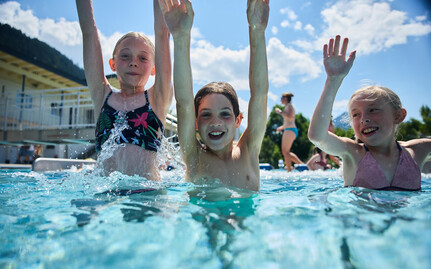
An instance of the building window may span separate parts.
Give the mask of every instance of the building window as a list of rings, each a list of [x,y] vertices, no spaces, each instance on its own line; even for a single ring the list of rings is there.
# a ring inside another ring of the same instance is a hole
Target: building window
[[[16,106],[21,109],[31,109],[32,107],[32,96],[27,94],[22,93],[18,93],[16,96]]]

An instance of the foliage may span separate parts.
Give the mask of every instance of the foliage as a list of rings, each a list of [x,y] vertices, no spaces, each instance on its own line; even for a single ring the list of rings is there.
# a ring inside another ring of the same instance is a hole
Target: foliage
[[[336,127],[334,133],[338,136],[343,137],[347,137],[353,139],[351,140],[355,140],[355,136],[354,132],[352,128],[346,129]]]
[[[298,129],[298,136],[293,143],[291,150],[293,152],[304,162],[308,162],[306,161],[311,157],[314,146],[309,140],[308,137],[309,120],[306,118],[300,113],[298,113],[295,118],[295,122]]]
[[[415,119],[411,119],[411,120],[402,123],[398,126],[398,130],[396,136],[396,140],[403,141],[407,141],[413,139],[419,138],[420,136],[420,131],[422,123],[419,121]]]
[[[396,139],[402,141],[407,141],[413,139],[430,136],[431,134],[431,109],[425,105],[420,108],[420,113],[422,117],[422,122],[416,119],[410,119],[409,121],[401,123],[398,127],[398,131],[397,134]]]
[[[425,105],[420,108],[420,113],[422,117],[422,119],[424,123],[422,126],[421,131],[423,136],[430,136],[431,134],[431,110],[427,105],[426,107]]]
[[[275,112],[275,108],[283,109],[284,106],[276,105],[271,112],[268,119],[266,130],[259,158],[261,163],[270,163],[273,167],[278,167],[278,160],[283,158],[281,152],[281,143],[282,133],[277,133],[275,129],[283,124],[283,117]],[[416,119],[412,119],[399,125],[396,139],[403,141],[429,136],[431,135],[431,109],[427,106],[423,105],[420,109],[423,122]],[[296,124],[299,132],[298,136],[293,143],[291,151],[297,154],[300,159],[305,163],[310,157],[314,147],[308,139],[307,133],[309,126],[309,120],[304,117],[300,112],[296,116]],[[341,137],[348,137],[352,139],[356,139],[352,128],[347,129],[335,128],[335,134]]]
[[[276,129],[283,124],[283,117],[275,112],[275,108],[285,109],[284,107],[276,104],[273,108],[269,116],[266,129],[265,136],[263,142],[262,147],[259,158],[260,162],[269,163],[274,167],[278,167],[278,160],[283,159],[281,147],[282,133],[277,133]],[[308,134],[309,120],[304,117],[301,113],[295,115],[296,123],[299,133],[292,146],[291,151],[297,154],[300,159],[305,162],[310,157],[313,146],[308,139]]]
[[[260,163],[269,163],[274,167],[278,167],[278,160],[283,159],[282,153],[281,153],[279,145],[278,145],[271,140],[269,136],[265,136],[263,140],[260,155]]]

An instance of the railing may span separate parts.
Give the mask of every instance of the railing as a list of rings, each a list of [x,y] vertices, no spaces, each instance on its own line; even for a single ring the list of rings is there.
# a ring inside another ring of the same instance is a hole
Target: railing
[[[80,87],[78,88],[56,89],[39,91],[13,92],[4,93],[0,98],[0,130],[4,131],[21,130],[38,130],[61,129],[71,129],[94,128],[95,124],[94,110],[90,95],[86,87]],[[176,118],[169,114],[166,120],[166,135],[172,135],[177,131]]]
[[[66,89],[58,89],[38,91],[16,92],[5,93],[0,99],[0,129],[6,131],[6,130],[57,129],[84,128],[91,128],[95,126],[94,113],[92,102],[89,94],[86,88],[68,88]]]

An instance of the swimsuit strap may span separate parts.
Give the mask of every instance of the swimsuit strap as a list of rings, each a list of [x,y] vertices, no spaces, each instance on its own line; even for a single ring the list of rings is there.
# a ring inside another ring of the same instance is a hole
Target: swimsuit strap
[[[149,107],[150,105],[150,103],[149,102],[147,90],[145,90],[145,96],[146,102],[148,105]]]
[[[400,152],[401,150],[402,152],[402,148],[398,142],[399,141],[395,141]],[[368,152],[369,151],[366,145],[364,144],[363,143],[364,149]]]
[[[399,150],[402,151],[402,148],[398,142],[399,141],[395,141]]]
[[[105,102],[103,103],[107,104],[107,102],[110,96],[111,96],[113,92],[111,90],[106,97],[105,100]]]

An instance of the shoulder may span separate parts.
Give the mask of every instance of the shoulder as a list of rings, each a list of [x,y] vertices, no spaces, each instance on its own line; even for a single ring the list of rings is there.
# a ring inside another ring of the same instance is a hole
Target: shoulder
[[[343,137],[339,138],[344,142],[345,150],[343,154],[341,154],[341,158],[343,159],[343,163],[345,164],[347,163],[356,164],[360,162],[365,154],[366,154],[366,150],[364,144],[360,143],[357,142],[349,138]]]
[[[431,147],[431,139],[425,138],[421,139],[415,139],[407,141],[401,141],[399,142],[400,146],[406,150],[414,159],[418,164],[421,164],[426,161],[430,159]]]
[[[431,144],[431,139],[427,138],[422,138],[420,139],[414,139],[407,141],[399,141],[398,143],[404,148],[412,148],[424,146]]]

